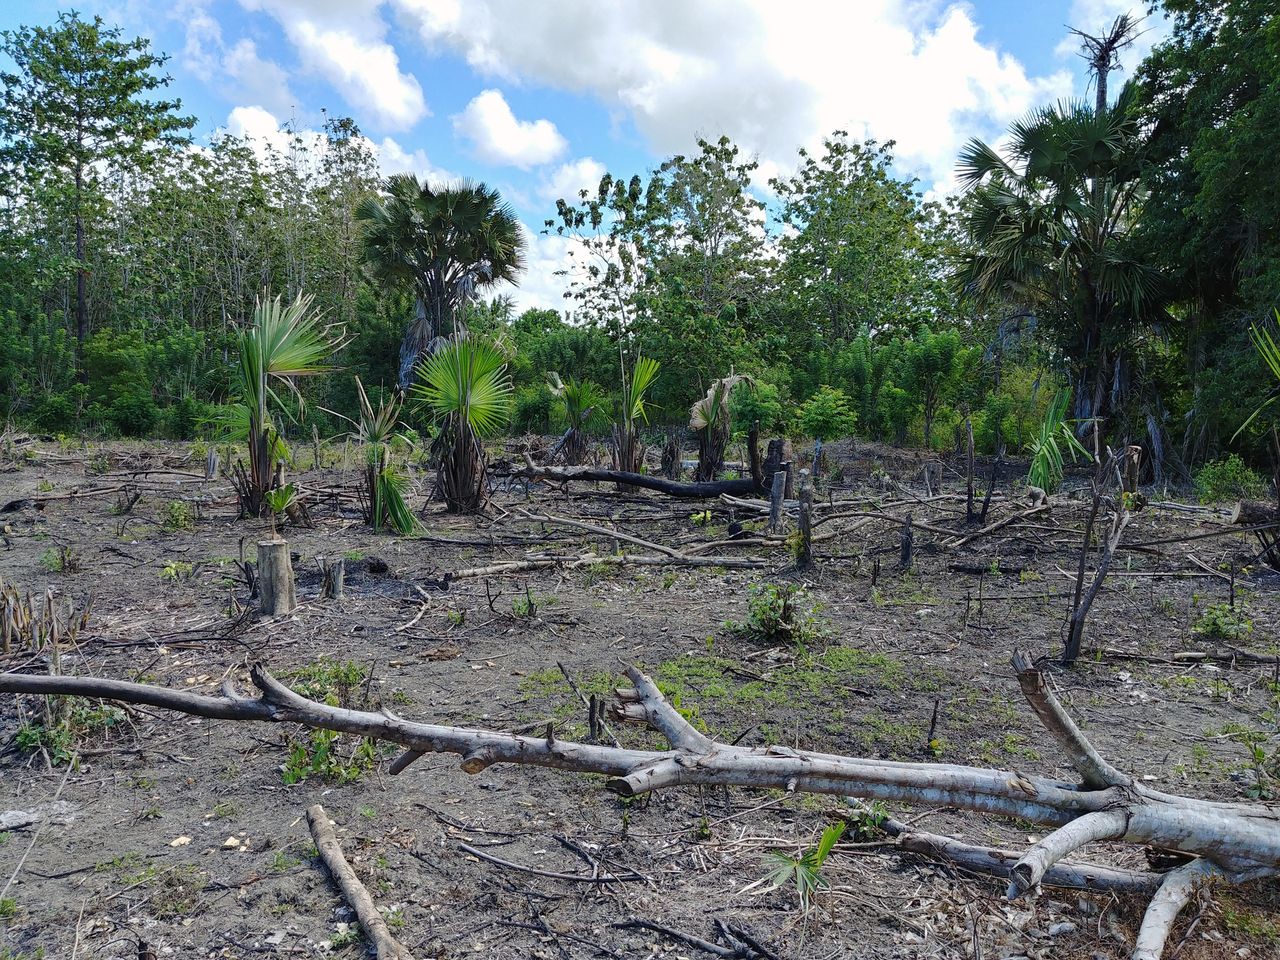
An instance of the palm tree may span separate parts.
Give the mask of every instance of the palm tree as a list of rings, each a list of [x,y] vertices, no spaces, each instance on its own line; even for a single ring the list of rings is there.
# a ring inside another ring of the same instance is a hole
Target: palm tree
[[[976,138],[963,149],[959,163],[960,181],[970,189],[961,218],[973,248],[961,257],[955,277],[964,292],[982,303],[1012,302],[1033,312],[1042,328],[1049,331],[1066,366],[1076,400],[1075,420],[1106,417],[1119,407],[1128,388],[1131,350],[1135,337],[1166,319],[1164,288],[1159,272],[1139,257],[1131,237],[1142,213],[1144,191],[1140,177],[1142,137],[1133,109],[1135,88],[1128,84],[1110,109],[1069,102],[1037,111],[1011,128],[1006,157]]]
[[[605,391],[597,384],[590,380],[579,381],[572,377],[562,381],[558,373],[553,372],[548,375],[548,384],[553,396],[557,399],[560,413],[567,427],[566,432],[557,446],[563,453],[565,464],[576,465],[583,463],[587,450],[587,439],[589,431],[608,422],[604,411],[607,398]]]
[[[723,469],[725,452],[730,436],[731,419],[729,400],[733,389],[742,382],[754,388],[755,380],[748,375],[731,375],[713,381],[706,394],[691,407],[689,427],[697,433],[699,448],[699,462],[694,477],[694,481],[714,481]]]
[[[295,399],[299,414],[304,410],[303,397],[294,379],[327,372],[326,359],[343,345],[341,331],[322,323],[322,315],[312,311],[312,296],[300,294],[287,307],[280,297],[257,300],[252,326],[240,334],[238,342],[238,400],[228,415],[232,435],[248,442],[249,466],[247,473],[242,463],[237,465],[234,480],[244,516],[262,517],[267,492],[282,486],[280,473],[286,451],[272,415],[293,416],[275,389],[276,384],[285,386]]]
[[[360,413],[352,435],[363,447],[366,456],[364,504],[366,519],[376,532],[388,527],[401,534],[411,534],[418,525],[405,501],[407,478],[390,462],[391,444],[396,437],[403,400],[400,395],[381,399],[375,408],[358,376],[356,380]]]
[[[425,406],[441,430],[435,442],[435,451],[439,458],[436,495],[444,499],[450,513],[474,513],[482,509],[487,498],[486,481],[486,463],[483,440],[500,432],[509,422],[513,407],[513,385],[507,370],[507,356],[497,344],[488,340],[459,333],[450,338],[419,364],[416,383],[410,388],[410,399]]]
[[[462,325],[461,312],[480,291],[502,282],[512,282],[523,269],[525,244],[518,219],[496,192],[483,184],[466,182],[434,188],[409,174],[395,174],[385,182],[385,197],[368,197],[358,205],[355,216],[363,225],[363,254],[375,278],[389,286],[411,285],[416,299],[416,315],[405,334],[400,351],[399,386],[404,391],[412,381],[416,363],[439,346],[442,339],[458,333]]]
[[[638,424],[648,423],[648,408],[647,395],[657,376],[660,366],[658,361],[642,356],[637,356],[631,370],[627,370],[620,346],[621,390],[618,421],[613,426],[614,447],[612,453],[614,470],[636,473],[640,472],[646,448],[639,441]]]

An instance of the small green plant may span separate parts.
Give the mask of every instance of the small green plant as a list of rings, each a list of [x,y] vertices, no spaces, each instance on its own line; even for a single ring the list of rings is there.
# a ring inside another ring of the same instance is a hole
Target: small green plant
[[[460,627],[465,624],[466,614],[466,610],[456,609],[449,609],[446,614],[446,619],[451,626]]]
[[[712,520],[712,514],[710,510],[706,510],[699,512],[690,513],[690,520],[693,525],[700,527],[710,524]]]
[[[83,568],[78,554],[70,546],[57,546],[46,549],[39,558],[40,565],[48,572],[69,574],[78,572]]]
[[[818,606],[810,601],[807,589],[791,584],[759,584],[751,588],[748,603],[748,618],[746,623],[727,622],[725,626],[734,632],[770,642],[786,642],[802,647],[821,634]]]
[[[1072,426],[1072,422],[1065,419],[1070,400],[1070,391],[1060,390],[1055,394],[1050,403],[1037,433],[1026,446],[1026,452],[1032,457],[1027,483],[1050,493],[1056,491],[1065,476],[1065,461],[1064,454],[1070,456],[1073,462],[1080,458],[1091,460],[1091,455],[1076,438]]]
[[[17,913],[17,903],[15,899],[11,898],[0,899],[0,920],[12,919]]]
[[[279,518],[298,502],[298,491],[294,484],[290,483],[267,491],[262,496],[262,501],[270,517],[273,535]]]
[[[1201,637],[1224,640],[1241,640],[1253,632],[1253,623],[1241,610],[1227,602],[1211,603],[1205,608],[1196,624],[1192,628],[1192,632]]]
[[[1238,455],[1232,454],[1225,459],[1207,463],[1195,474],[1194,483],[1200,502],[1207,503],[1260,497],[1265,493],[1266,485],[1260,474],[1248,467]]]
[[[831,851],[846,830],[846,823],[841,821],[827,827],[823,832],[817,846],[805,851],[794,857],[776,851],[768,854],[775,866],[767,878],[768,890],[790,885],[795,885],[802,912],[810,911],[816,893],[830,885],[821,872]]]
[[[194,574],[194,567],[190,562],[180,561],[167,561],[159,574],[160,580],[166,582],[177,582],[189,579]]]
[[[345,561],[353,563],[363,560],[365,555],[362,551],[356,550],[348,550],[343,555]]]
[[[45,493],[52,492],[54,488],[53,484],[45,479],[42,478],[37,481],[36,490],[40,493]]]
[[[301,861],[291,856],[286,851],[282,850],[275,853],[270,865],[270,869],[273,873],[282,874],[287,872],[295,867],[300,865]]]
[[[525,595],[513,598],[512,605],[513,616],[523,619],[531,619],[536,618],[540,605],[548,602],[548,598],[540,597],[531,593],[526,585]]]
[[[853,829],[853,839],[857,841],[869,841],[878,837],[885,821],[889,819],[889,813],[883,802],[878,800],[873,802],[859,801],[848,821]]]
[[[191,507],[185,501],[175,500],[167,503],[163,512],[162,524],[163,528],[171,532],[186,531],[194,528],[195,520]]]

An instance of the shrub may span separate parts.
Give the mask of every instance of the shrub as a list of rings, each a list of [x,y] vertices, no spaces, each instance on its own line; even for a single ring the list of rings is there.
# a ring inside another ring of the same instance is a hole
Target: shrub
[[[552,412],[555,399],[547,385],[543,383],[519,388],[516,393],[513,423],[514,430],[518,433],[548,434],[552,432]]]
[[[139,389],[121,394],[114,399],[105,411],[105,419],[109,427],[116,433],[123,436],[144,437],[152,434],[159,415],[158,407],[150,394]]]
[[[762,434],[766,434],[780,430],[784,424],[785,413],[778,388],[773,385],[756,381],[751,389],[738,390],[733,392],[729,400],[729,406],[733,430],[737,433],[746,433],[754,422],[758,420]]]
[[[826,442],[853,434],[855,416],[847,397],[841,389],[823,386],[800,407],[797,417],[797,425],[804,435]]]
[[[1266,484],[1260,474],[1248,467],[1238,455],[1232,454],[1225,459],[1205,464],[1195,475],[1194,482],[1201,503],[1208,503],[1225,500],[1255,498],[1264,495]]]

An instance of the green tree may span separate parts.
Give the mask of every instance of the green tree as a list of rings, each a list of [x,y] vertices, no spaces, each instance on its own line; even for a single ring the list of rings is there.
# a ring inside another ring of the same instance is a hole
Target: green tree
[[[800,407],[795,421],[803,434],[823,442],[829,442],[851,434],[857,420],[844,392],[837,388],[824,385]]]
[[[954,329],[935,332],[925,329],[917,336],[906,341],[905,359],[911,388],[918,399],[923,419],[923,437],[926,448],[931,446],[934,421],[942,404],[953,396],[958,377],[963,368],[965,357],[960,335]]]
[[[149,39],[124,39],[120,28],[107,27],[99,16],[88,22],[74,12],[61,14],[52,27],[21,27],[1,33],[0,51],[13,60],[17,71],[0,73],[0,160],[6,179],[25,178],[58,195],[73,225],[74,329],[81,349],[89,333],[88,252],[94,215],[100,211],[102,183],[119,170],[137,171],[152,164],[158,147],[184,142],[195,119],[179,115],[180,101],[153,98],[152,93],[169,85],[170,78],[156,73],[168,57],[151,53]]]
[[[913,181],[897,180],[890,171],[893,145],[851,141],[846,131],[837,131],[825,140],[823,155],[815,156],[801,148],[799,169],[792,177],[770,181],[782,204],[777,218],[785,228],[781,241],[783,259],[778,280],[779,300],[802,350],[821,342],[828,350],[846,342],[864,330],[909,329],[946,311],[953,299],[947,290],[939,256],[943,240],[943,210],[939,205],[923,203]]]
[[[400,350],[399,385],[404,390],[412,381],[416,362],[439,346],[441,338],[457,334],[462,328],[462,312],[479,292],[501,282],[514,282],[524,267],[525,243],[517,217],[496,192],[483,184],[466,183],[435,188],[408,174],[397,174],[384,183],[384,196],[365,198],[356,209],[356,219],[363,224],[364,255],[375,277],[388,287],[411,286],[416,297],[416,317],[407,330]]]
[[[1180,322],[1171,329],[1180,351],[1189,396],[1183,454],[1188,461],[1202,459],[1228,438],[1270,387],[1268,375],[1250,345],[1249,327],[1267,323],[1280,299],[1280,189],[1280,150],[1276,150],[1276,130],[1280,128],[1280,20],[1273,5],[1245,0],[1166,0],[1161,4],[1172,25],[1168,38],[1154,48],[1138,71],[1138,109],[1150,134],[1144,178],[1147,191],[1141,235],[1145,248],[1172,281]],[[1251,432],[1245,439],[1259,456],[1266,455],[1266,432]]]
[[[1073,386],[1077,419],[1106,418],[1119,412],[1128,396],[1136,339],[1167,317],[1164,284],[1157,266],[1142,257],[1132,235],[1142,215],[1145,192],[1141,178],[1144,142],[1134,109],[1134,88],[1129,84],[1110,108],[1097,109],[1073,102],[1039,110],[1012,127],[1005,155],[977,139],[969,142],[960,157],[960,179],[970,191],[960,216],[973,248],[960,257],[956,277],[960,289],[981,303],[1016,302],[1034,313]]]

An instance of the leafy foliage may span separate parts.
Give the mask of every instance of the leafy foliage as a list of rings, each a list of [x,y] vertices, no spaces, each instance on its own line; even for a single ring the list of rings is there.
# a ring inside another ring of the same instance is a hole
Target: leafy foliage
[[[804,435],[826,442],[850,435],[855,427],[855,415],[844,392],[837,387],[823,386],[799,408],[796,419],[796,425]]]
[[[1069,455],[1073,462],[1079,457],[1092,459],[1089,453],[1076,438],[1070,422],[1065,419],[1071,396],[1065,391],[1059,391],[1053,398],[1037,433],[1026,446],[1031,460],[1027,483],[1048,492],[1057,491],[1065,475],[1065,457]]]
[[[496,343],[478,337],[454,336],[441,348],[421,362],[416,382],[410,389],[410,398],[425,409],[440,428],[434,448],[440,462],[437,477],[437,490],[451,512],[474,513],[481,509],[486,501],[486,462],[483,440],[496,434],[509,423],[513,407],[513,387],[508,373],[506,356]]]
[[[1265,493],[1266,485],[1261,475],[1247,466],[1237,454],[1231,454],[1226,458],[1205,464],[1195,475],[1195,486],[1201,503],[1215,503],[1230,500],[1257,498]]]

